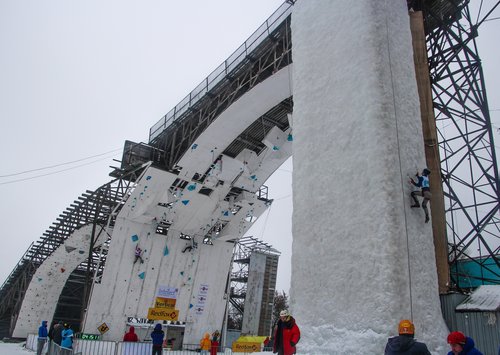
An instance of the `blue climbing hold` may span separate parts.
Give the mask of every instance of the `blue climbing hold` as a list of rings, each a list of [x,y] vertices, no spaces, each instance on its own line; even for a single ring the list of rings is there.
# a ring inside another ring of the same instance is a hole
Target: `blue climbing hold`
[[[132,242],[134,242],[138,241],[139,237],[136,235],[132,235],[131,238]]]
[[[182,271],[181,270],[180,275],[184,275],[184,272]]]
[[[229,212],[228,211],[224,211],[223,215],[226,216],[230,215],[229,214]]]
[[[192,191],[196,189],[196,184],[192,184],[190,185],[186,188],[190,191]]]
[[[194,306],[194,305],[190,303],[189,306],[189,308],[193,308]]]
[[[182,200],[181,202],[185,205],[187,205],[189,202],[189,200]]]
[[[163,255],[166,256],[169,254],[169,250],[167,246],[165,246]]]
[[[142,273],[138,274],[138,277],[142,279],[146,278],[145,277],[145,272],[140,272]]]
[[[249,177],[253,180],[257,180],[257,179],[256,175],[253,175]]]
[[[197,148],[199,146],[197,144],[193,144],[191,148],[193,150]]]
[[[274,151],[276,151],[280,149],[278,146],[274,145],[273,148]]]
[[[293,141],[293,137],[292,134],[288,134],[287,141]]]
[[[150,180],[152,177],[151,176],[147,176],[146,179],[146,180]]]

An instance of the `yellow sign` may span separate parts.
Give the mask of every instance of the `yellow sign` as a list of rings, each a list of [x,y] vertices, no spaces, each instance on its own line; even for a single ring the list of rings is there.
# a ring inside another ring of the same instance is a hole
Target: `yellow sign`
[[[175,309],[176,299],[169,298],[165,298],[157,297],[155,301],[155,308],[171,309]]]
[[[98,328],[97,328],[101,335],[105,333],[109,330],[109,328],[106,323],[101,324]]]
[[[177,321],[178,319],[179,314],[179,310],[175,309],[161,308],[149,308],[148,313],[147,319],[152,320],[166,320]]]
[[[235,352],[244,352],[248,353],[255,352],[260,352],[261,350],[261,343],[257,342],[234,342],[232,345],[232,351]]]

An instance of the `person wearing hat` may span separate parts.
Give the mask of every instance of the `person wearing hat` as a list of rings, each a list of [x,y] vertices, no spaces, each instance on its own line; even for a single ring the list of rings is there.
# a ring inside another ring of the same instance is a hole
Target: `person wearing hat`
[[[65,323],[64,325],[64,329],[62,332],[62,340],[61,344],[62,350],[62,354],[72,354],[73,342],[73,338],[74,334],[69,324]]]
[[[273,353],[278,353],[278,355],[291,355],[296,353],[296,345],[300,339],[300,331],[294,319],[287,310],[282,310],[280,313],[280,318],[277,323],[274,336]]]
[[[419,202],[416,196],[423,196],[422,207],[425,213],[425,223],[428,223],[430,219],[429,214],[427,207],[427,203],[431,200],[432,195],[430,191],[429,176],[431,172],[428,168],[424,168],[420,176],[418,172],[416,173],[417,181],[415,181],[410,177],[410,183],[415,186],[421,188],[421,191],[412,191],[410,196],[414,199],[414,204],[410,207],[415,208],[421,207],[420,206]]]
[[[472,338],[465,336],[462,332],[458,331],[454,331],[449,334],[446,341],[450,344],[451,350],[447,355],[484,355],[480,351],[475,348],[475,344]]]
[[[402,320],[399,322],[398,331],[399,335],[388,339],[387,344],[385,348],[385,355],[431,355],[426,345],[421,342],[417,342],[414,338],[415,328],[413,323],[409,320]]]

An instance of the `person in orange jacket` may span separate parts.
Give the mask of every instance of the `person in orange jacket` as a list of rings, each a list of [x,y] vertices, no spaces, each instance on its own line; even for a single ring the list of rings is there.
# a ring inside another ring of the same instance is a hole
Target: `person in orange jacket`
[[[210,335],[209,333],[205,333],[203,338],[200,342],[200,346],[201,350],[200,355],[208,355],[209,352],[211,348],[211,344]]]
[[[298,327],[294,318],[290,314],[288,310],[282,310],[280,313],[280,318],[277,324],[274,336],[273,353],[278,353],[278,355],[292,355],[296,353],[296,345],[300,339],[300,331]]]

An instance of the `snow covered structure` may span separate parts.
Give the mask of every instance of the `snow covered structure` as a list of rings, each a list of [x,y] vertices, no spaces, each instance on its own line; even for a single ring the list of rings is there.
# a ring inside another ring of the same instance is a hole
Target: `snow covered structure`
[[[293,189],[294,193],[291,309],[303,332],[299,351],[314,354],[342,354],[381,353],[389,335],[396,335],[399,319],[414,319],[417,338],[427,343],[431,351],[443,353],[447,331],[441,313],[438,294],[434,249],[430,224],[424,224],[423,211],[410,208],[408,178],[425,165],[418,95],[416,85],[408,15],[405,1],[377,1],[361,0],[357,2],[309,0],[297,2],[292,15],[294,107],[293,119],[294,137],[294,158]]]
[[[40,325],[41,320],[46,320],[50,323],[54,314],[59,297],[72,271],[88,257],[88,251],[92,241],[92,235],[93,225],[87,225],[75,231],[64,242],[36,271],[29,285],[18,316],[13,333],[13,337],[25,338],[28,333],[36,331]],[[94,242],[94,247],[98,247],[107,240],[108,234],[112,234],[112,227],[107,232],[101,231]]]
[[[126,328],[127,318],[151,318],[161,288],[170,291],[175,304],[172,308],[176,315],[171,319],[155,318],[159,320],[174,320],[186,323],[184,344],[196,344],[207,329],[221,329],[226,307],[226,285],[230,270],[234,241],[240,238],[273,201],[258,196],[261,185],[292,153],[292,140],[287,138],[292,130],[282,131],[276,127],[270,128],[262,141],[263,151],[258,155],[252,150],[242,149],[236,157],[214,153],[219,149],[221,153],[253,122],[289,96],[289,75],[286,69],[276,73],[246,93],[221,114],[193,143],[177,163],[178,174],[148,166],[117,218],[101,283],[95,285],[86,316],[84,332],[94,333],[104,322],[109,329],[103,339],[120,339]],[[137,244],[143,250],[143,263],[134,261],[134,249]],[[163,228],[164,234],[158,233],[158,228]],[[199,176],[207,176],[201,182]],[[234,187],[240,192],[234,193]]]

